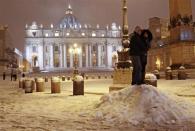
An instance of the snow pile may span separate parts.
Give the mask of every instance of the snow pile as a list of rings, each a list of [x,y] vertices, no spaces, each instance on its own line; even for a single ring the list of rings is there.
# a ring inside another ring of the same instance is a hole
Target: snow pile
[[[37,78],[37,82],[44,82],[44,79],[42,78]]]
[[[166,124],[178,124],[188,119],[189,118],[186,111],[187,107],[183,106],[179,106],[176,102],[172,100],[168,97],[162,93],[158,91],[155,87],[148,85],[144,85],[140,86],[134,86],[131,88],[126,88],[118,92],[114,92],[110,94],[104,96],[99,100],[101,100],[100,104],[97,105],[96,114],[96,118],[102,120],[113,123],[129,123],[134,125],[145,124],[159,124],[157,125]]]
[[[60,78],[58,77],[52,77],[52,82],[60,82]]]
[[[185,68],[186,67],[182,66],[178,69],[183,70],[185,70]]]
[[[82,76],[78,75],[76,75],[73,80],[73,81],[80,82],[84,80],[84,78]]]
[[[145,76],[146,81],[147,80],[156,81],[157,79],[157,78],[154,74],[150,73],[147,73]]]

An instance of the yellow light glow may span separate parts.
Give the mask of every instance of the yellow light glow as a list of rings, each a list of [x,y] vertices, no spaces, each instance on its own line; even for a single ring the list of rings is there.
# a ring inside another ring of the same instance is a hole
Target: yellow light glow
[[[74,46],[74,48],[77,48],[77,43],[75,43]]]
[[[81,49],[79,48],[77,48],[77,53],[80,54],[81,53]]]
[[[55,37],[59,37],[59,32],[56,32],[55,35]]]
[[[96,34],[94,33],[92,33],[92,37],[96,37]]]
[[[73,49],[71,47],[69,50],[69,53],[72,53],[73,51]]]
[[[159,71],[161,67],[161,62],[159,58],[158,57],[156,61],[156,65],[158,69]]]
[[[82,36],[85,36],[85,33],[82,33]]]

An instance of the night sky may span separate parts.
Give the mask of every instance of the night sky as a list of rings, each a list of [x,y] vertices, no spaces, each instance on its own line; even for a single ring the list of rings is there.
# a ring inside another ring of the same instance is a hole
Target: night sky
[[[6,24],[9,26],[9,30],[11,34],[13,45],[23,51],[24,43],[24,29],[26,24],[31,24],[33,20],[40,24],[43,24],[47,26],[52,23],[56,23],[63,17],[65,13],[65,9],[67,8],[67,0],[0,0],[0,24]],[[89,23],[93,25],[100,24],[100,26],[104,26],[113,22],[120,24],[121,22],[121,0],[72,0],[71,3],[75,14],[82,24]],[[170,18],[168,13],[169,9],[168,0],[128,0],[128,4],[129,10],[128,10],[130,30],[132,30],[136,25],[140,25],[145,28],[148,24],[148,18],[155,16],[166,18]],[[195,0],[192,0],[194,19],[195,17]]]

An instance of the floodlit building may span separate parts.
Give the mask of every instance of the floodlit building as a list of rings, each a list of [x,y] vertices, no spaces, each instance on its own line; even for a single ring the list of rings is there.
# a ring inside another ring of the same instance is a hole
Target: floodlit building
[[[150,18],[149,21],[149,28],[153,35],[153,36],[155,39],[156,40],[168,38],[170,36],[170,32],[168,26],[169,28],[169,21],[168,19],[164,19],[156,17],[152,17],[154,18]]]
[[[0,73],[1,73],[8,70],[12,68],[18,68],[21,64],[22,66],[22,58],[23,60],[22,54],[18,49],[14,48],[13,47],[11,40],[10,34],[9,33],[8,26],[1,26],[0,24],[0,48],[1,46],[0,51]]]
[[[169,27],[166,22],[161,23],[162,19],[158,18],[154,18],[150,19],[150,24],[149,26],[154,35],[154,39],[153,43],[152,48],[149,52],[148,57],[148,70],[152,71],[157,69],[162,70],[171,65],[172,69],[177,69],[182,65],[183,65],[187,68],[195,68],[195,37],[194,24],[192,16],[192,13],[191,0],[169,0],[170,8],[170,18]]]
[[[68,8],[65,12],[65,16],[56,24],[51,24],[49,28],[45,27],[41,24],[39,25],[35,22],[32,23],[32,25],[26,25],[25,48],[25,55],[26,61],[30,62],[32,70],[51,70],[68,68],[72,68],[76,65],[80,68],[110,68],[114,66],[117,60],[116,51],[121,48],[121,27],[113,23],[109,26],[103,28],[98,25],[95,27],[93,27],[89,24],[81,24],[77,18],[74,14],[70,4]]]

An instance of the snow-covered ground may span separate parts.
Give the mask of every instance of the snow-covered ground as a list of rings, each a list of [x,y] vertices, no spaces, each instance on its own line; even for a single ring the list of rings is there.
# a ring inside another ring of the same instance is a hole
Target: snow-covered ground
[[[108,93],[108,87],[112,84],[112,80],[91,80],[85,81],[85,96],[72,96],[72,81],[62,83],[62,94],[50,94],[50,83],[46,83],[47,90],[43,93],[24,94],[23,90],[18,88],[18,82],[0,81],[0,131],[78,131],[94,130],[101,131],[125,131],[130,130],[134,131],[139,130],[143,131],[147,130],[154,130],[158,128],[158,130],[168,130],[168,129],[176,131],[195,131],[195,119],[190,119],[186,123],[176,124],[172,121],[172,124],[165,124],[158,126],[154,124],[153,126],[145,125],[138,125],[134,123],[117,123],[99,119],[101,117],[101,113],[97,112],[97,106],[100,102],[100,98],[105,94]],[[169,97],[172,100],[185,105],[190,105],[191,109],[188,109],[189,112],[193,112],[195,103],[195,94],[194,90],[195,86],[195,80],[178,81],[178,80],[171,81],[159,80],[158,85],[158,90]]]

